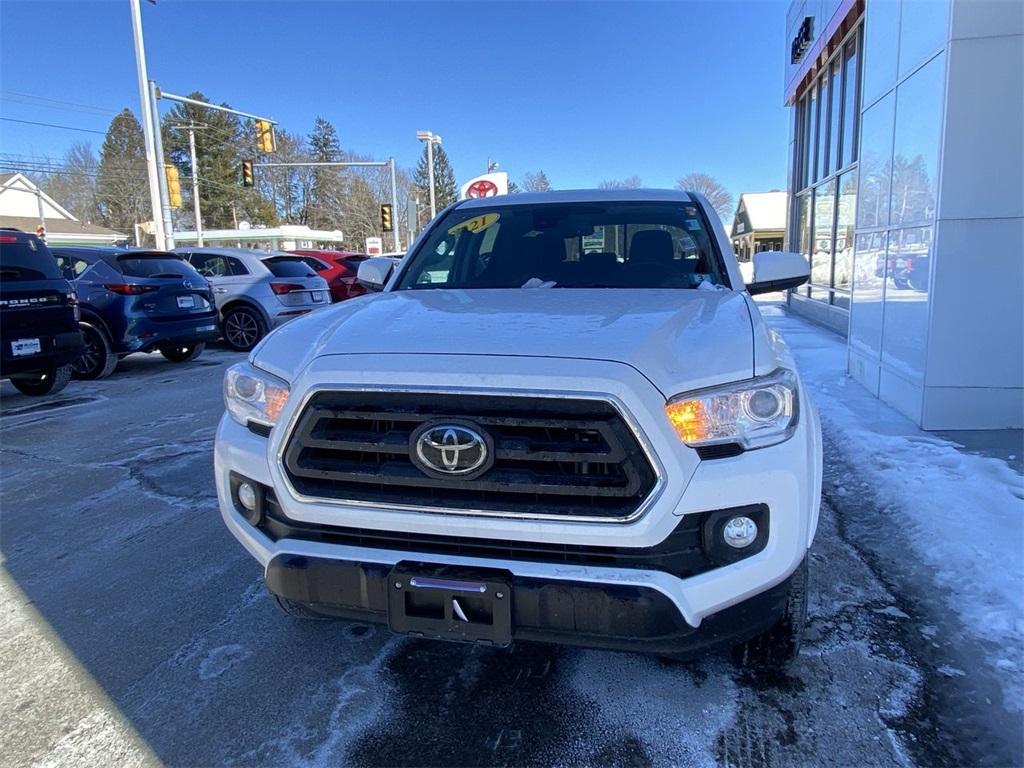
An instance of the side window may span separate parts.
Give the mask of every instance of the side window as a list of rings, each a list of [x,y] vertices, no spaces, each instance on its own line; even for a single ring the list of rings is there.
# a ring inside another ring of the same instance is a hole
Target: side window
[[[81,259],[75,259],[70,266],[73,273],[76,278],[81,276],[90,266],[89,262]]]
[[[249,271],[241,261],[234,257],[226,257],[225,274],[229,274],[235,276],[244,276],[250,274]]]
[[[226,258],[216,254],[191,254],[190,262],[199,274],[205,277],[219,277],[228,276],[230,272]]]

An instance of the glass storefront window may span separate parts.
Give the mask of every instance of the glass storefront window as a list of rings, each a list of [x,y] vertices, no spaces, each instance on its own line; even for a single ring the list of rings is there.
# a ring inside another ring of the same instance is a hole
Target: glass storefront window
[[[852,170],[838,177],[838,196],[834,253],[833,287],[849,290],[852,284],[853,268],[854,224],[856,205],[856,171]]]
[[[897,0],[872,0],[867,4],[864,40],[863,104],[869,105],[893,86],[896,79],[899,21],[900,9]]]
[[[805,193],[799,196],[798,231],[798,246],[802,254],[807,258],[810,264],[811,248],[811,238],[810,201],[810,193]]]
[[[829,287],[831,283],[836,187],[835,178],[815,188],[813,195],[813,251],[811,261],[811,273],[810,282],[815,286]]]
[[[858,163],[860,184],[857,223],[858,229],[885,226],[889,223],[889,212],[894,111],[895,98],[891,93],[864,112],[861,125],[861,143]]]
[[[899,74],[902,78],[946,45],[949,28],[949,0],[902,0],[902,4],[899,43]]]
[[[843,124],[840,169],[849,165],[857,158],[857,116],[858,106],[857,102],[858,88],[858,54],[856,40],[847,44],[844,52],[843,71],[844,82],[843,105]]]
[[[935,212],[937,192],[938,158],[941,135],[941,120],[944,92],[944,55],[940,55],[899,85],[896,93],[897,113],[894,142],[892,184],[892,225],[905,225],[931,222]]]
[[[827,175],[828,116],[829,94],[827,77],[823,76],[819,79],[818,98],[818,135],[816,143],[817,149],[815,182]]]
[[[839,143],[841,120],[840,112],[841,106],[841,75],[840,64],[837,59],[831,67],[829,91],[830,95],[829,126],[829,138],[827,154],[827,174],[834,173],[840,168],[839,155]]]

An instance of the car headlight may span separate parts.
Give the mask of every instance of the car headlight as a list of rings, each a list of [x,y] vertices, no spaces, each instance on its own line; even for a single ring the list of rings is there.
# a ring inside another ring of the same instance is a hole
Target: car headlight
[[[791,370],[779,369],[766,376],[683,394],[669,400],[665,407],[666,416],[680,439],[690,447],[699,447],[735,443],[746,449],[760,448],[788,440],[796,429],[799,409],[796,377]]]
[[[287,383],[256,368],[247,362],[232,365],[226,372],[224,380],[224,397],[226,409],[234,420],[245,427],[250,421],[272,427],[276,422],[288,400],[289,388]]]

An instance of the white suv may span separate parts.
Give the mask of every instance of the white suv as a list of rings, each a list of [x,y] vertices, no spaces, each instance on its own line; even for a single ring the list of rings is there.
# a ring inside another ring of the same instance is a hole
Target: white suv
[[[745,658],[783,663],[797,651],[806,611],[807,552],[816,531],[821,481],[821,446],[819,421],[782,339],[766,327],[750,294],[796,286],[807,280],[807,261],[797,254],[755,254],[753,283],[745,287],[720,221],[702,196],[688,192],[614,190],[540,193],[470,200],[451,205],[423,233],[396,270],[390,259],[371,259],[360,265],[359,280],[378,292],[296,320],[272,333],[224,378],[227,411],[219,426],[215,463],[220,508],[228,528],[264,567],[267,585],[285,611],[302,616],[335,616],[389,624],[396,632],[504,646],[520,638],[686,657],[714,645],[739,645]]]

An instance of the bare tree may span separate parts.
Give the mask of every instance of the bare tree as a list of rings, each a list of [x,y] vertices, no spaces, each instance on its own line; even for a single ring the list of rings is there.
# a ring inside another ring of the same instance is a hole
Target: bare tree
[[[525,174],[522,180],[522,188],[528,192],[546,192],[552,189],[551,185],[544,171],[541,170],[536,173],[529,172]]]
[[[79,220],[89,224],[99,220],[101,213],[96,178],[98,174],[99,162],[90,144],[82,142],[73,144],[57,164],[57,168],[48,174],[42,182],[42,189]]]
[[[599,183],[598,189],[634,189],[642,187],[642,181],[638,176],[634,175],[622,180],[606,180]]]
[[[733,195],[716,179],[711,175],[700,172],[692,172],[677,180],[676,188],[685,191],[695,191],[705,196],[723,221],[731,219],[733,212]]]

